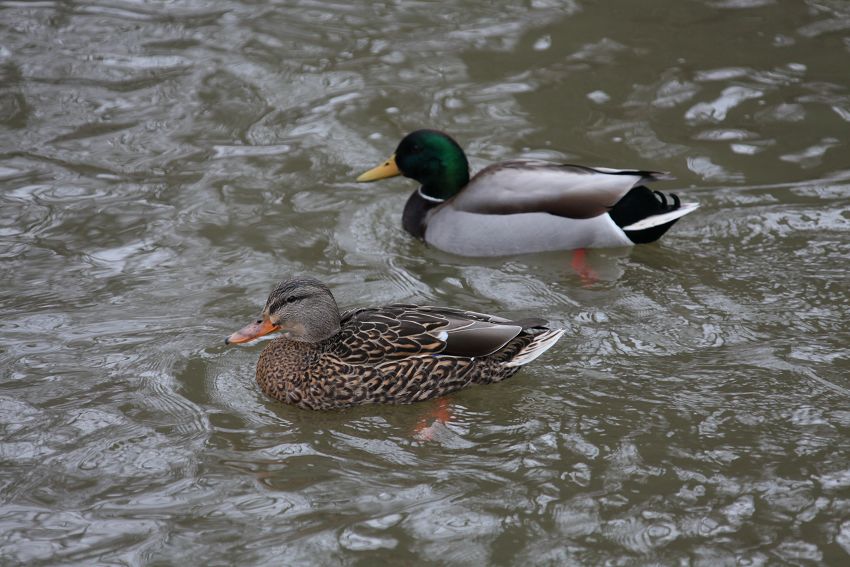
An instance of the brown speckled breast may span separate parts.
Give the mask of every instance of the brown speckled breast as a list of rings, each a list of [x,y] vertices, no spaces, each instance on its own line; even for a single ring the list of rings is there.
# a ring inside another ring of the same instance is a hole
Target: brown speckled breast
[[[515,374],[519,368],[503,366],[502,362],[509,359],[532,339],[527,335],[520,335],[498,352],[491,356],[472,358],[426,354],[385,361],[375,364],[359,362],[352,364],[333,352],[336,346],[334,338],[317,345],[297,342],[282,338],[274,340],[262,352],[257,365],[256,380],[262,391],[274,399],[306,409],[340,409],[356,405],[376,403],[401,404],[425,400],[447,394],[474,384],[482,384],[500,381]]]

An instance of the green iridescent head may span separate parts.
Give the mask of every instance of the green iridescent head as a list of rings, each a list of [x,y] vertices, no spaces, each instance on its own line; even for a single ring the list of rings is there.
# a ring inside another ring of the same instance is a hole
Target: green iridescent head
[[[403,138],[393,155],[384,163],[358,177],[357,181],[373,181],[401,174],[417,181],[421,184],[420,193],[433,199],[448,199],[460,191],[469,182],[469,165],[463,150],[451,137],[440,131],[423,129],[412,132]]]

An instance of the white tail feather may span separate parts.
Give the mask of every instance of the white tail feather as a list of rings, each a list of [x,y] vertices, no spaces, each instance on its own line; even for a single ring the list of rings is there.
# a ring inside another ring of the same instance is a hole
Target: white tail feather
[[[633,231],[642,230],[665,224],[671,221],[675,220],[692,212],[699,207],[699,203],[692,202],[682,203],[680,207],[670,212],[650,216],[632,224],[622,227],[622,231]]]
[[[517,354],[514,358],[504,364],[508,367],[518,367],[530,363],[554,345],[561,337],[565,333],[565,329],[556,329],[547,331],[537,335],[533,341],[520,351]]]

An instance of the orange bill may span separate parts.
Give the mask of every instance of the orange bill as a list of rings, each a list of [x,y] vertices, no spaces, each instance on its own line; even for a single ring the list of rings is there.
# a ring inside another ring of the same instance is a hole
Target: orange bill
[[[280,327],[273,324],[266,319],[250,324],[235,332],[225,339],[225,344],[238,344],[248,342],[262,336],[278,330]]]
[[[395,153],[391,157],[382,164],[360,175],[356,180],[359,182],[368,182],[400,175],[401,173],[395,161]]]

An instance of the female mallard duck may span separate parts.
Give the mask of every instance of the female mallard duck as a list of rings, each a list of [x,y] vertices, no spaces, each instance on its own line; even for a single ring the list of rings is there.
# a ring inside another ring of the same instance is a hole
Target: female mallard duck
[[[265,394],[280,401],[308,409],[333,409],[371,403],[409,403],[439,396],[476,384],[486,384],[506,379],[551,347],[565,332],[561,329],[549,329],[544,320],[536,319],[516,321],[457,309],[396,304],[380,307],[349,310],[341,316],[331,291],[320,281],[310,278],[282,280],[269,296],[260,320],[232,334],[225,343],[243,343],[275,331],[283,331],[283,337],[274,340],[262,351],[257,365],[256,380]]]
[[[656,241],[681,217],[697,209],[698,203],[681,203],[678,197],[651,191],[641,184],[665,178],[665,173],[637,170],[621,170],[527,160],[502,162],[486,167],[470,180],[468,161],[461,147],[448,134],[433,130],[418,130],[407,135],[385,163],[359,176],[357,181],[373,181],[402,174],[419,182],[422,186],[409,197],[403,213],[403,227],[411,234],[444,251],[465,256],[492,256],[593,247],[615,247]]]

